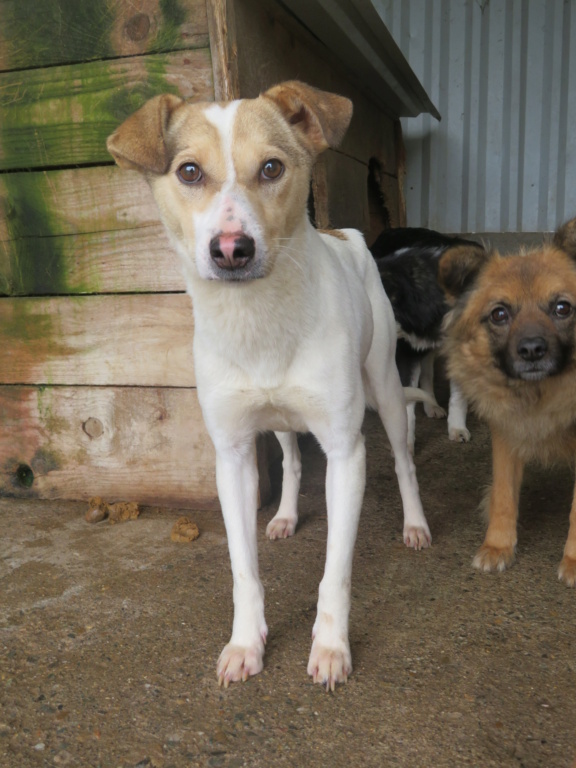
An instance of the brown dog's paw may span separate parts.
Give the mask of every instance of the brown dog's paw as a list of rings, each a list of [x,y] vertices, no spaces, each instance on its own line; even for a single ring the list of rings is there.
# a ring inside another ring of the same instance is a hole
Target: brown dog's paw
[[[514,547],[508,547],[500,548],[483,544],[478,551],[475,556],[472,564],[474,568],[486,572],[502,572],[513,563],[515,555]]]
[[[560,564],[558,570],[558,576],[559,580],[563,581],[568,587],[576,587],[576,560],[565,555]]]

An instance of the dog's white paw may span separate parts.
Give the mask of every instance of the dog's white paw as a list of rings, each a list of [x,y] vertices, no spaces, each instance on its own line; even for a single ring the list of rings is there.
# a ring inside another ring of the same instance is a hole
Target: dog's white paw
[[[333,648],[322,645],[316,640],[314,640],[312,647],[307,669],[308,674],[312,677],[314,683],[318,683],[325,686],[327,691],[329,690],[334,691],[337,683],[346,683],[348,678],[352,671],[352,666],[350,650],[347,644],[337,648]]]
[[[463,427],[452,427],[448,429],[449,435],[449,440],[462,443],[469,442],[471,438],[471,434],[467,428]]]
[[[246,647],[235,645],[231,643],[224,647],[217,663],[217,669],[218,685],[228,689],[230,682],[245,681],[251,676],[255,675],[262,671],[263,667],[264,646],[263,642],[252,647]]]
[[[427,526],[408,526],[404,528],[403,535],[405,546],[418,550],[428,548],[431,544],[431,534]]]
[[[434,406],[428,403],[424,403],[424,408],[425,414],[430,418],[441,419],[447,417],[447,411],[438,404],[434,405]]]
[[[287,538],[294,535],[297,522],[297,518],[275,517],[268,523],[266,530],[266,535],[270,540],[274,540],[283,538]]]

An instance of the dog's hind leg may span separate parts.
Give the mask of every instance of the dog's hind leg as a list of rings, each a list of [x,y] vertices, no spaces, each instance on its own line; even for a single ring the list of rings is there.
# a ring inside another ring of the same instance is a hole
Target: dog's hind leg
[[[377,408],[392,448],[395,459],[395,467],[402,499],[404,514],[404,526],[403,531],[404,541],[407,546],[417,549],[428,547],[431,542],[431,534],[425,518],[420,498],[414,463],[407,444],[407,415],[404,395],[397,367],[394,362],[393,323],[391,308],[387,311],[387,305],[378,296],[374,296],[372,301],[374,317],[374,334],[371,348],[364,366],[367,383],[367,395],[369,403]]]
[[[378,411],[392,448],[395,460],[395,467],[402,499],[404,514],[403,538],[406,545],[416,549],[427,548],[431,542],[431,534],[423,512],[413,459],[408,449],[406,412],[402,387],[394,365],[387,365],[383,377],[380,363],[379,379],[368,373],[372,391],[377,403]]]
[[[281,500],[277,513],[270,521],[266,529],[266,536],[272,540],[280,538],[286,538],[294,534],[298,517],[297,506],[301,475],[301,461],[296,432],[276,432],[275,434],[280,443],[283,453],[283,472]]]
[[[264,595],[258,572],[257,535],[257,502],[258,476],[254,440],[236,441],[225,446],[216,442],[216,475],[218,492],[227,533],[233,578],[234,619],[231,639],[222,651],[217,666],[218,682],[226,687],[233,681],[244,680],[262,670],[267,629],[264,617]]]
[[[426,392],[435,400],[434,387],[434,366],[436,354],[433,350],[424,355],[421,365],[420,387]],[[438,419],[446,417],[446,411],[435,401],[435,405],[425,402],[423,404],[425,414],[430,418],[436,418]]]
[[[450,440],[458,442],[469,442],[471,436],[469,431],[466,427],[467,406],[467,402],[460,388],[455,381],[450,380],[450,395],[448,413],[448,431]]]

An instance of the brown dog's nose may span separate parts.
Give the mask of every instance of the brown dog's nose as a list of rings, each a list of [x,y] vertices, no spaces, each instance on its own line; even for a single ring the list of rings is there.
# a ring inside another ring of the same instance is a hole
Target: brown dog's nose
[[[526,337],[521,339],[518,344],[517,350],[520,357],[526,361],[534,361],[542,359],[546,354],[548,350],[548,345],[545,339],[539,335],[535,337]]]
[[[228,270],[234,270],[242,268],[254,257],[255,251],[255,244],[254,239],[243,234],[233,234],[215,236],[210,242],[209,249],[211,258],[220,268]]]

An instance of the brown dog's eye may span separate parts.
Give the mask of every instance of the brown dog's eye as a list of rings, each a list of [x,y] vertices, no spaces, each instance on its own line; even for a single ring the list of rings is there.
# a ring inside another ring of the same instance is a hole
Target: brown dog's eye
[[[202,171],[199,165],[190,161],[179,166],[177,173],[178,178],[185,184],[197,184],[203,177]]]
[[[271,159],[266,161],[262,167],[261,172],[261,177],[266,180],[275,180],[279,179],[282,175],[284,170],[284,165],[280,160],[276,159]]]
[[[565,301],[561,301],[556,304],[554,310],[554,314],[561,318],[565,318],[569,317],[572,313],[572,306],[569,302]]]
[[[490,318],[494,324],[501,325],[505,324],[509,318],[509,314],[507,309],[502,306],[498,306],[491,311]]]

